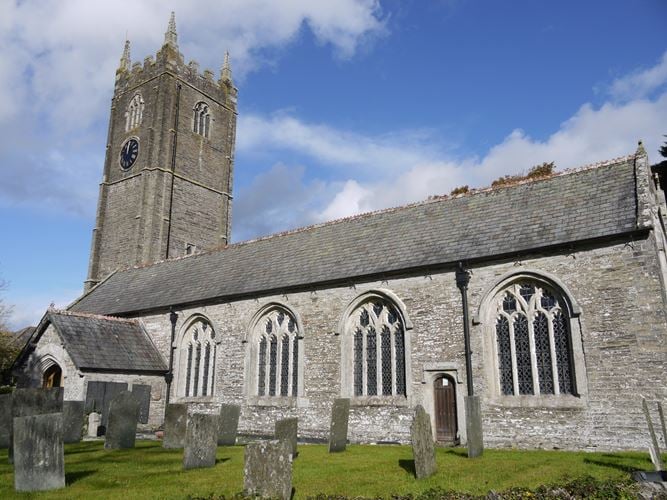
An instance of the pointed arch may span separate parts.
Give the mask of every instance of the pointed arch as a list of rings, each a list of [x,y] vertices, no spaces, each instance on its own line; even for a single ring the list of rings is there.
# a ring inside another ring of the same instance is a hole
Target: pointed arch
[[[204,314],[196,313],[188,318],[179,329],[172,347],[175,351],[176,393],[177,397],[186,398],[200,398],[213,396],[215,389],[215,371],[217,351],[217,347],[221,340],[220,336],[209,319]]]
[[[140,92],[136,92],[129,102],[127,108],[125,115],[126,119],[126,126],[125,128],[126,132],[141,125],[143,119],[144,101]]]

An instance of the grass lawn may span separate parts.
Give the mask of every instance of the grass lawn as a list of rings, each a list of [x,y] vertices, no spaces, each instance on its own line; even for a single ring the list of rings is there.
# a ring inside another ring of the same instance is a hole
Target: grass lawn
[[[465,449],[437,448],[438,474],[421,482],[414,479],[411,447],[407,446],[371,446],[351,445],[345,453],[329,454],[325,445],[301,445],[293,467],[293,483],[296,499],[321,493],[373,497],[422,492],[434,487],[478,494],[521,486],[532,487],[587,476],[603,479],[625,480],[633,470],[652,470],[647,453],[596,453],[552,451],[485,450],[483,457],[471,460],[466,457]],[[189,496],[232,495],[243,490],[243,447],[218,447],[216,467],[210,469],[182,471],[182,450],[164,450],[158,441],[137,441],[137,449],[121,451],[105,451],[101,440],[65,446],[66,477],[67,487],[61,490],[36,494],[18,494],[14,492],[12,467],[7,463],[7,450],[0,450],[0,498],[115,498],[127,500],[142,498],[185,498]]]

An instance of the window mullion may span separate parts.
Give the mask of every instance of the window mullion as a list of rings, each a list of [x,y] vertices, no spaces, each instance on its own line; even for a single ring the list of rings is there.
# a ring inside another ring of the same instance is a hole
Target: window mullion
[[[540,395],[539,379],[539,375],[537,367],[537,359],[534,332],[535,311],[531,310],[526,313],[528,328],[528,336],[530,353],[533,391],[533,395]]]
[[[552,377],[554,385],[554,395],[560,395],[560,389],[559,378],[556,353],[555,344],[554,332],[553,327],[553,317],[552,313],[546,313],[548,329],[549,340],[549,344],[551,356],[552,373]]]

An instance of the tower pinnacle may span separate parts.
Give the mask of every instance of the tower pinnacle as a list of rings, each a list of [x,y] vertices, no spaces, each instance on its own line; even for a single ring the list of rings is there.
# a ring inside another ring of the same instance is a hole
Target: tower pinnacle
[[[130,41],[126,39],[123,52],[121,59],[120,58],[119,70],[124,70],[129,71],[131,68],[130,45]]]
[[[178,50],[177,37],[175,18],[175,14],[172,10],[169,22],[167,31],[165,33],[164,45],[169,45]]]
[[[230,63],[229,52],[227,51],[226,50],[225,54],[223,66],[221,70],[221,80],[223,81],[227,81],[231,82],[232,80],[232,75]]]

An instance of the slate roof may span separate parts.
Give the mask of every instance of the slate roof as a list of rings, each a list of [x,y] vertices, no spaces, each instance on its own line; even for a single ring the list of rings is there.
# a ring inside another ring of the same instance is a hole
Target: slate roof
[[[438,198],[406,206],[353,217],[229,246],[219,250],[116,272],[72,305],[70,310],[119,315],[227,297],[235,297],[310,285],[339,282],[365,276],[382,276],[393,272],[530,251],[535,249],[616,235],[637,230],[634,155],[546,178],[502,188],[481,190],[464,196]]]
[[[79,314],[50,310],[40,326],[42,331],[49,322],[55,327],[75,365],[82,370],[149,372],[167,372],[167,365],[138,321]]]

